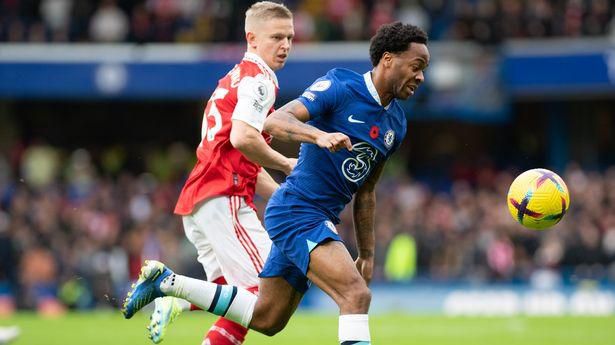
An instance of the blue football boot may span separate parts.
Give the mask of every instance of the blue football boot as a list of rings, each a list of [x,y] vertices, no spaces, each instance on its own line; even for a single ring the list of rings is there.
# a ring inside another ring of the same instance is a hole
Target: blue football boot
[[[131,286],[131,291],[128,293],[123,305],[122,312],[126,319],[130,319],[134,314],[154,300],[155,298],[166,296],[160,289],[161,282],[173,272],[160,262],[152,260],[146,260],[144,265],[141,270],[138,281]]]

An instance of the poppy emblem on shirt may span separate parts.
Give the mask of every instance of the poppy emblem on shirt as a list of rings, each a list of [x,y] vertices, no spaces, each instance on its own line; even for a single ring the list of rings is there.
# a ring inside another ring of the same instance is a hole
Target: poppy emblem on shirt
[[[378,138],[379,134],[379,127],[374,125],[374,126],[371,127],[370,132],[370,136],[373,140],[374,139]]]
[[[395,134],[394,131],[390,129],[385,133],[384,140],[385,145],[389,150],[392,146],[395,138]]]

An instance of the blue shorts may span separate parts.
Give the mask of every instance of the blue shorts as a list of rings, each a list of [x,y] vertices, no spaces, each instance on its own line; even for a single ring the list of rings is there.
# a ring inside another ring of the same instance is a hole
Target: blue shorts
[[[317,245],[331,241],[341,241],[333,223],[324,212],[282,186],[272,196],[267,206],[264,218],[264,225],[273,243],[271,250],[263,269],[259,276],[264,278],[271,277],[282,277],[286,280],[300,293],[305,293],[311,284],[306,276],[310,260],[310,253]]]

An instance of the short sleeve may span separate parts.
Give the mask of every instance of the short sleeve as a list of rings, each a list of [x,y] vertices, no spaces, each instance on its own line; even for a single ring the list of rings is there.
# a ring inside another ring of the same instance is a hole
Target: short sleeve
[[[325,116],[333,111],[342,98],[339,90],[339,86],[334,79],[328,75],[318,79],[309,87],[305,91],[298,99],[308,110],[311,119],[316,119]]]
[[[262,74],[260,74],[254,77],[247,76],[241,79],[238,86],[237,93],[237,103],[232,116],[232,120],[240,120],[255,128],[262,133],[264,122],[269,111],[275,101],[275,87],[272,81]]]

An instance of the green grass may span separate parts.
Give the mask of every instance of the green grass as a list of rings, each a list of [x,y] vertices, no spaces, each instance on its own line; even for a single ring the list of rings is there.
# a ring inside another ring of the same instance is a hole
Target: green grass
[[[370,316],[371,323],[372,343],[376,345],[410,344],[415,345],[609,345],[615,344],[615,317],[570,317],[538,318],[521,317],[509,318],[470,318],[435,316],[414,316],[389,314]],[[21,313],[9,319],[0,320],[0,325],[19,325],[23,334],[14,345],[70,345],[74,344],[101,345],[128,345],[151,344],[145,335],[147,313],[141,313],[130,320],[124,320],[118,312],[73,313],[56,319],[43,319],[33,314]],[[297,344],[306,345],[337,344],[337,316],[301,313],[294,316],[284,331],[271,339],[251,331],[245,344]],[[171,327],[163,344],[169,345],[178,344],[199,345],[203,334],[215,318],[202,313],[183,314]]]

